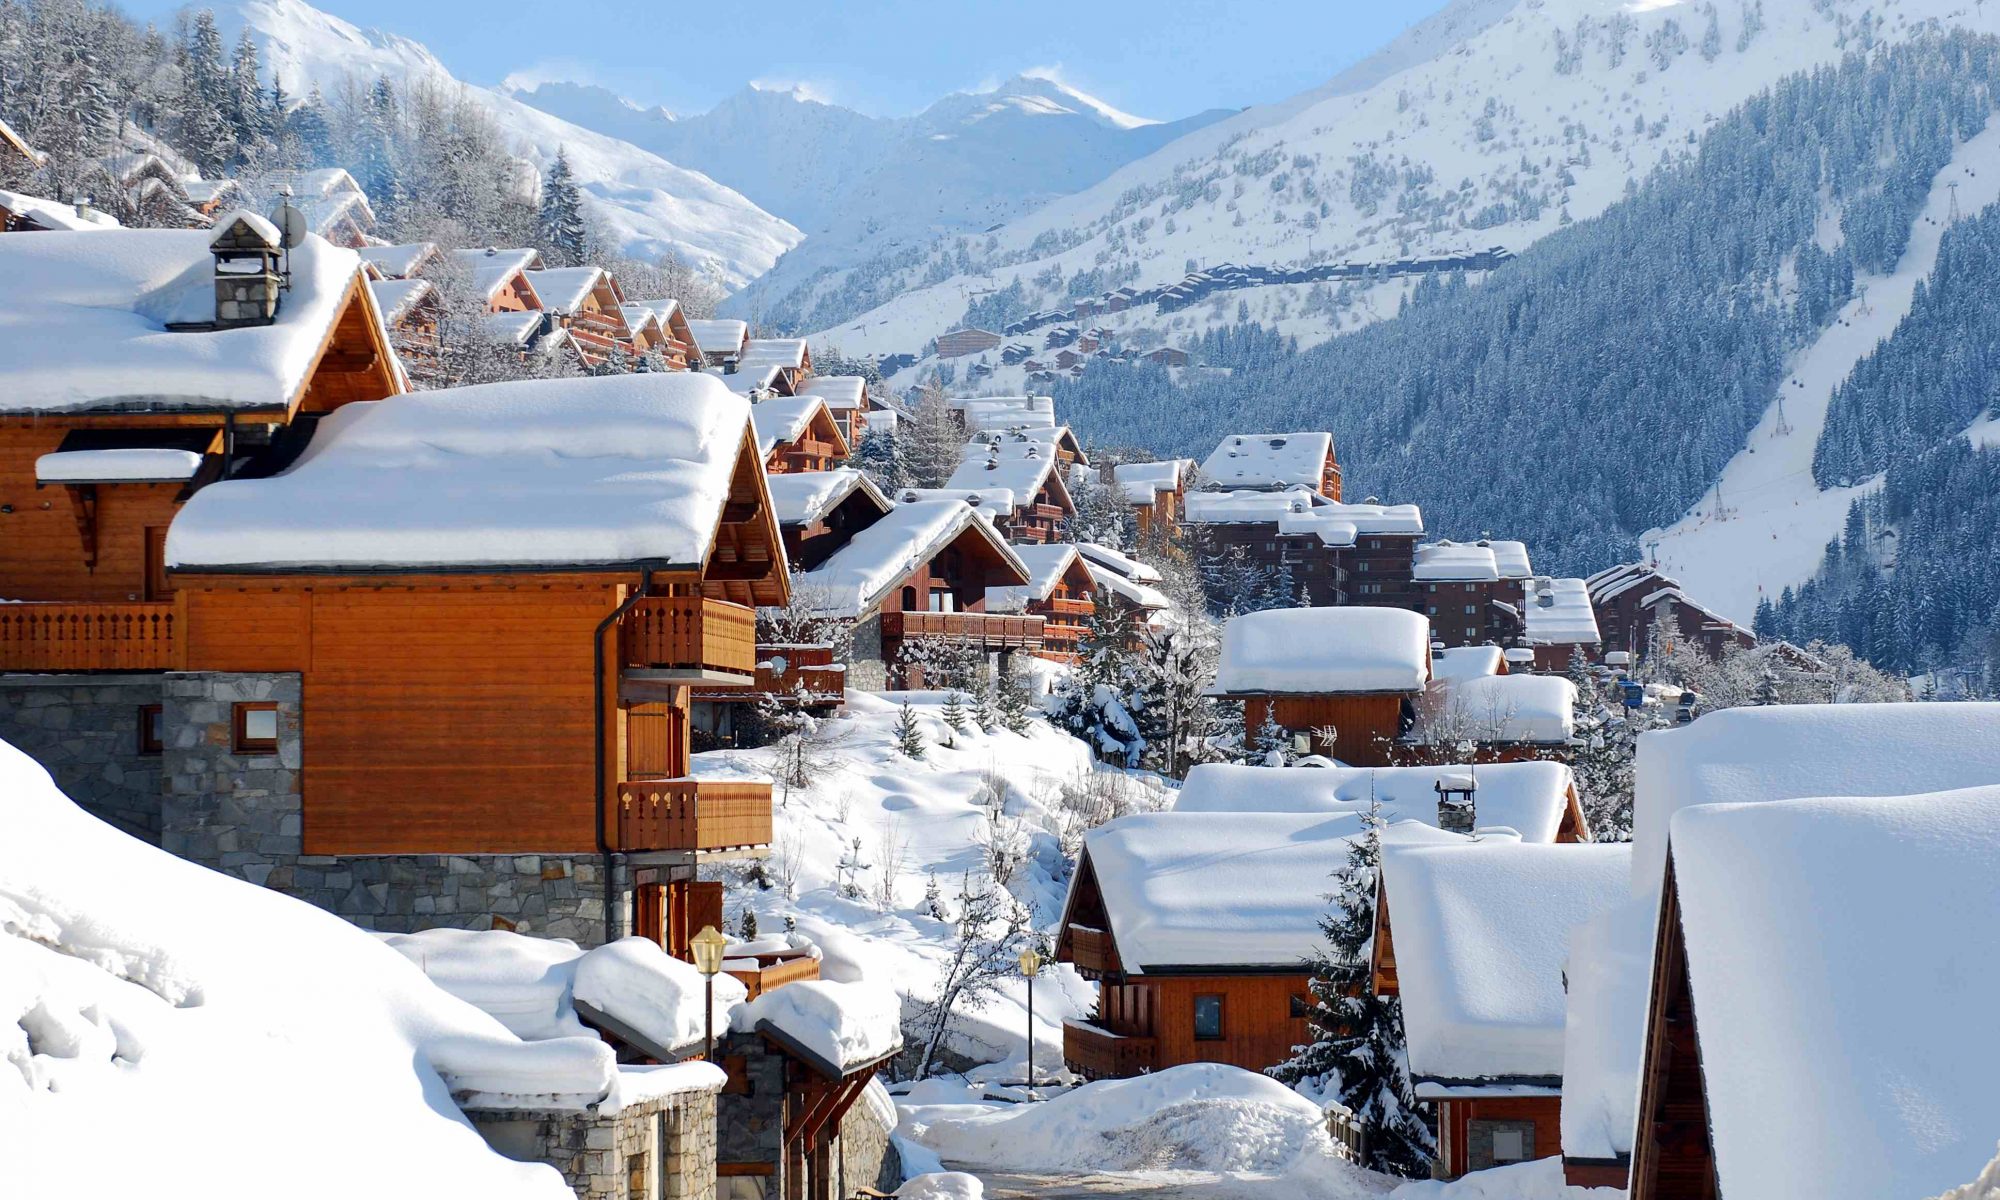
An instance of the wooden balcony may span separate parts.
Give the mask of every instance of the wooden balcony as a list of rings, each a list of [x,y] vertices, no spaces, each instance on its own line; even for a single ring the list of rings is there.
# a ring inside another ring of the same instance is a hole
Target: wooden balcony
[[[966,640],[990,649],[1039,648],[1042,643],[1044,618],[1034,616],[887,610],[882,613],[882,631],[885,641],[923,637],[942,637]]]
[[[1031,508],[1032,515],[1036,518],[1050,522],[1058,522],[1064,520],[1068,515],[1067,511],[1060,505],[1041,503],[1035,503]]]
[[[1064,1059],[1070,1069],[1090,1079],[1133,1077],[1154,1069],[1157,1061],[1157,1043],[1155,1037],[1117,1034],[1085,1022],[1065,1021],[1064,1026]]]
[[[792,695],[802,690],[810,703],[839,704],[845,700],[845,664],[834,663],[834,648],[826,645],[791,645],[761,644],[756,647],[757,666],[752,684],[697,686],[691,696],[696,701],[726,703],[753,703],[768,695]]]
[[[790,950],[755,954],[746,959],[728,959],[725,963],[725,972],[744,984],[748,992],[748,999],[754,1000],[765,992],[788,983],[817,980],[819,976],[819,960],[805,950]]]
[[[34,603],[0,604],[0,671],[56,672],[168,670],[175,666],[176,643],[175,606],[172,601],[109,603]]]
[[[1099,979],[1105,976],[1122,974],[1122,965],[1111,937],[1108,932],[1081,925],[1071,924],[1067,929],[1070,960],[1079,973],[1088,979]]]
[[[1038,605],[1050,616],[1072,616],[1091,617],[1094,612],[1094,602],[1087,598],[1052,597]]]
[[[679,852],[706,854],[766,848],[772,840],[771,784],[762,781],[704,780],[683,777],[629,781],[619,784],[613,820],[607,823],[618,851],[629,852]]]
[[[620,619],[621,662],[627,673],[644,673],[645,677],[672,682],[747,682],[756,672],[755,614],[751,608],[709,598],[680,596],[644,597]]]

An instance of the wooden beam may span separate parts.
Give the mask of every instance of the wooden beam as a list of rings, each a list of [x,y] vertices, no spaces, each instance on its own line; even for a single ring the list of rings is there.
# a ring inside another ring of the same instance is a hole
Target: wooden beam
[[[323,356],[320,362],[320,370],[336,374],[359,374],[373,371],[382,360],[377,353],[371,349],[364,351],[330,351]]]
[[[84,564],[93,571],[98,561],[98,539],[97,512],[98,490],[95,484],[72,484],[65,487],[71,501],[72,511],[81,539]]]

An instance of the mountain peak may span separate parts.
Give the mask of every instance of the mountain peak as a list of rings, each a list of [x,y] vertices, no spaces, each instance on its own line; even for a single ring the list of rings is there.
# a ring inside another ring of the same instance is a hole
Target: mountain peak
[[[1052,100],[1070,110],[1092,118],[1110,127],[1121,129],[1130,129],[1161,123],[1156,120],[1127,113],[1085,92],[1063,80],[1057,67],[1037,67],[1025,70],[994,90],[999,95],[1026,95]]]

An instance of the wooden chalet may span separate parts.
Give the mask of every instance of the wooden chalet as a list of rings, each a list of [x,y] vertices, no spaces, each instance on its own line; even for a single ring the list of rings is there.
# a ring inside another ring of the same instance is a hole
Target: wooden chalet
[[[387,278],[369,281],[369,287],[390,342],[406,365],[435,361],[438,348],[439,327],[442,319],[442,304],[435,289],[428,280],[417,278]]]
[[[1271,725],[1294,738],[1304,736],[1312,751],[1353,766],[1388,766],[1395,762],[1395,746],[1417,723],[1418,707],[1432,678],[1428,622],[1418,614],[1394,608],[1348,607],[1267,610],[1234,617],[1225,626],[1222,653],[1213,694],[1243,702],[1247,730],[1256,731]]]
[[[865,473],[852,468],[840,468],[828,471],[772,475],[766,480],[784,540],[788,560],[796,571],[809,571],[817,567],[858,533],[892,510],[892,503]]]
[[[230,179],[211,180],[194,177],[183,177],[178,182],[189,204],[204,220],[211,221],[223,214],[248,204],[245,191],[239,183]]]
[[[1164,580],[1158,570],[1123,553],[1095,543],[1077,543],[1076,548],[1090,581],[1093,612],[1100,606],[1106,610],[1106,619],[1124,624],[1128,631],[1127,647],[1136,650],[1141,648],[1144,637],[1160,614],[1171,608],[1171,600],[1155,586]]]
[[[1663,653],[1677,644],[1694,644],[1711,658],[1720,658],[1730,647],[1749,648],[1756,644],[1755,635],[1693,600],[1680,587],[1678,581],[1643,563],[1628,563],[1602,570],[1584,580],[1604,653],[1623,651],[1635,662],[1657,649]]]
[[[773,475],[828,471],[847,459],[850,447],[824,401],[816,396],[766,398],[755,403],[751,410],[766,471]]]
[[[1523,609],[1523,634],[1533,653],[1535,670],[1560,673],[1569,670],[1573,659],[1579,656],[1588,664],[1602,661],[1603,641],[1584,579],[1536,576],[1528,582]]]
[[[184,190],[182,177],[176,167],[158,154],[143,150],[124,150],[101,158],[86,183],[93,202],[109,211],[126,224],[139,227],[192,229],[205,228],[210,223]]]
[[[961,357],[997,348],[1004,340],[1001,335],[983,329],[973,328],[960,328],[941,334],[936,340],[936,355],[941,358]]]
[[[9,337],[0,340],[0,594],[23,602],[0,611],[0,671],[169,670],[184,662],[178,610],[164,555],[168,527],[189,497],[216,480],[262,469],[322,417],[353,401],[381,399],[403,388],[358,258],[314,238],[292,251],[290,288],[280,288],[280,255],[262,218],[236,217],[214,231],[124,230],[0,239],[0,270],[16,302]]]
[[[36,150],[18,133],[2,119],[0,119],[0,175],[25,173],[40,168],[44,161],[44,156]]]
[[[391,245],[371,245],[363,247],[357,251],[365,262],[384,280],[404,280],[418,277],[443,262],[444,257],[436,243],[426,241]]]
[[[271,172],[261,180],[260,208],[274,209],[281,197],[305,216],[309,230],[334,244],[357,250],[370,245],[375,216],[366,193],[348,171],[337,167]],[[284,189],[289,189],[289,197],[283,197]]]
[[[0,233],[72,231],[89,231],[121,228],[116,218],[92,208],[86,202],[66,203],[0,189]]]
[[[1431,621],[1434,639],[1450,647],[1514,641],[1524,633],[1522,612],[1531,568],[1524,544],[1514,541],[1483,540],[1469,543],[1442,541],[1415,546],[1411,577]]]
[[[1161,347],[1142,354],[1142,360],[1155,365],[1177,368],[1189,366],[1190,358],[1186,351],[1172,347]]]
[[[921,686],[921,681],[906,678],[899,660],[903,645],[918,638],[945,638],[969,643],[993,655],[1042,649],[1042,617],[993,613],[989,605],[990,589],[1028,585],[1028,569],[989,520],[961,500],[939,499],[902,503],[859,530],[815,567],[799,574],[797,583],[806,600],[827,616],[851,622],[850,687],[879,689],[896,679],[906,686]]]
[[[1193,489],[1183,495],[1183,526],[1199,553],[1260,567],[1289,584],[1298,601],[1318,606],[1359,605],[1421,609],[1425,606],[1412,578],[1415,547],[1424,529],[1418,506],[1334,502],[1304,484],[1280,489]]]
[[[1556,762],[1527,761],[1485,765],[1462,763],[1393,767],[1277,767],[1214,763],[1194,766],[1174,800],[1174,812],[1293,812],[1362,813],[1377,805],[1385,823],[1415,822],[1462,834],[1480,828],[1506,828],[1530,844],[1565,844],[1591,841],[1569,766]]]
[[[689,326],[704,367],[725,370],[733,369],[741,360],[747,349],[749,338],[748,323],[741,320],[716,318],[712,319],[690,319]]]
[[[465,274],[474,289],[484,298],[489,313],[541,312],[545,306],[530,278],[530,273],[541,269],[542,261],[539,251],[528,248],[504,249],[490,247],[454,250],[449,254],[450,270]]]
[[[348,859],[395,856],[417,881],[481,856],[537,855],[562,880],[555,863],[603,863],[602,920],[589,934],[607,941],[632,928],[682,954],[699,862],[762,851],[770,839],[769,784],[692,778],[687,721],[691,685],[748,681],[754,674],[754,606],[786,603],[789,577],[744,404],[700,375],[651,373],[579,380],[515,382],[411,395],[348,413],[319,432],[311,454],[280,475],[234,481],[201,492],[172,527],[166,554],[185,631],[178,665],[193,672],[296,675],[299,696],[264,724],[299,731],[300,854]],[[244,709],[238,705],[238,754],[247,755]]]
[[[1105,468],[1105,482],[1116,488],[1134,511],[1139,534],[1142,539],[1173,540],[1179,533],[1186,482],[1194,469],[1191,460],[1169,459],[1154,462],[1114,464]]]
[[[754,375],[774,367],[783,377],[782,392],[787,395],[797,395],[813,377],[813,367],[809,348],[804,338],[748,338],[736,363],[735,372]]]
[[[1226,437],[1197,469],[1201,486],[1227,490],[1282,490],[1302,486],[1318,492],[1328,500],[1341,500],[1341,475],[1329,432],[1270,434],[1237,434]]]
[[[864,415],[870,410],[866,380],[859,376],[814,376],[797,394],[814,395],[823,398],[849,447],[857,447],[865,431]]]
[[[1439,1122],[1436,1176],[1449,1179],[1486,1168],[1548,1157],[1560,1147],[1560,1112],[1565,1026],[1565,965],[1570,952],[1569,931],[1628,895],[1630,845],[1576,846],[1534,844],[1507,830],[1460,840],[1391,839],[1384,847],[1378,885],[1371,971],[1376,995],[1401,997],[1410,1073],[1416,1098],[1434,1105]],[[1461,781],[1441,774],[1437,784],[1447,788]]]
[[[637,326],[645,316],[651,316],[658,340],[650,348],[671,370],[690,370],[701,366],[702,359],[689,321],[678,300],[664,298],[644,301],[627,301],[622,310],[629,325]]]
[[[536,270],[527,273],[544,310],[554,316],[559,327],[568,331],[584,356],[586,366],[594,369],[626,360],[636,352],[632,332],[623,313],[624,299],[612,274],[600,268],[587,266]]]
[[[1030,581],[1026,586],[994,589],[989,595],[989,607],[995,610],[1043,617],[1042,644],[1037,656],[1060,662],[1073,663],[1079,661],[1079,649],[1095,610],[1095,587],[1088,566],[1073,543],[1017,544],[1013,550],[1029,570]]]
[[[1058,540],[1076,509],[1065,478],[1066,473],[1058,443],[1019,429],[980,438],[966,444],[961,462],[944,487],[972,491],[1008,490],[1012,497],[1012,508],[1003,525],[1008,540],[1017,543],[1044,543]]]

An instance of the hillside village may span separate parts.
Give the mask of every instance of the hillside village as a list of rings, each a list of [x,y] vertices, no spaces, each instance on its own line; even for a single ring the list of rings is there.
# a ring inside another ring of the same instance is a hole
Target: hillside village
[[[403,239],[350,169],[275,167],[231,151],[204,165],[132,128],[109,154],[43,146],[0,126],[0,935],[0,1194],[106,1197],[131,1185],[95,1167],[111,1149],[165,1195],[373,1193],[634,1200],[824,1200],[1109,1194],[1478,1200],[1989,1196],[2000,1167],[2000,1052],[1984,1002],[2000,985],[2000,704],[1938,703],[1840,645],[1758,633],[1648,557],[1568,576],[1512,530],[1446,538],[1406,496],[1354,495],[1343,429],[1232,430],[1196,459],[1095,442],[1044,384],[1110,360],[1199,373],[1187,352],[1101,324],[1139,304],[1165,312],[1243,287],[1237,267],[938,337],[924,355],[966,366],[907,383],[910,366],[715,314],[716,280],[677,262],[624,259],[596,240],[562,154],[510,218],[515,245]],[[1317,268],[1312,283],[1492,270],[1514,256],[1502,249]],[[1882,990],[1885,955],[1914,986]]]

